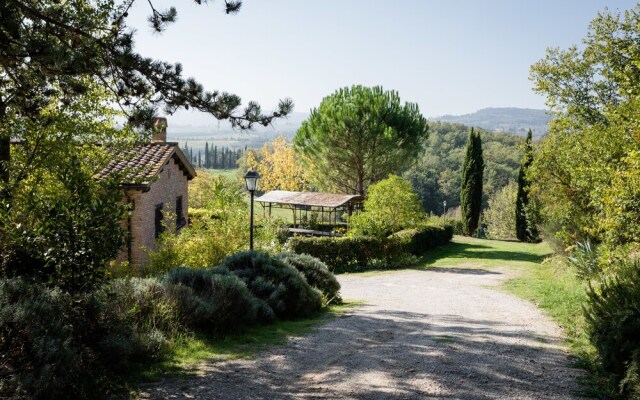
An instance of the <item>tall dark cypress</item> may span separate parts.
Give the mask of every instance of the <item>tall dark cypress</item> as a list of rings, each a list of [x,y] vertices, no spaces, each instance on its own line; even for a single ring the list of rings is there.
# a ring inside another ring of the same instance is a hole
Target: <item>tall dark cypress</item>
[[[217,145],[215,145],[213,151],[213,161],[212,159],[213,167],[214,169],[219,168],[218,155]]]
[[[482,203],[483,179],[483,174],[484,164],[482,152],[482,147],[480,134],[475,132],[472,127],[469,137],[466,149],[466,153],[462,168],[462,184],[460,198],[463,227],[464,234],[471,236],[475,234],[478,226]]]
[[[518,240],[525,242],[533,242],[538,240],[538,232],[530,212],[529,201],[529,188],[530,184],[526,176],[528,169],[533,161],[532,135],[532,131],[529,130],[527,136],[525,147],[518,178],[518,187],[516,203],[516,236]]]
[[[209,150],[209,146],[207,141],[205,144],[205,158],[204,167],[207,168],[211,168],[210,157]]]

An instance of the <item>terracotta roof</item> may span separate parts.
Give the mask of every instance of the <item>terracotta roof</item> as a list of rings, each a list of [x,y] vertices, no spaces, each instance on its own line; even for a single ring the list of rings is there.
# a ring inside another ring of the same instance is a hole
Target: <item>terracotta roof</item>
[[[102,179],[113,173],[125,173],[125,178],[122,185],[129,186],[148,186],[151,182],[162,170],[173,156],[180,168],[189,180],[193,179],[196,175],[194,168],[186,158],[180,149],[177,143],[171,142],[155,142],[136,146],[120,154],[114,155],[114,159],[101,171],[98,173],[97,178]]]
[[[256,201],[264,203],[273,203],[295,205],[299,205],[325,207],[339,207],[344,205],[351,201],[362,201],[362,197],[357,195],[350,195],[314,192],[301,192],[281,191],[277,190],[265,193],[264,195],[256,199]]]

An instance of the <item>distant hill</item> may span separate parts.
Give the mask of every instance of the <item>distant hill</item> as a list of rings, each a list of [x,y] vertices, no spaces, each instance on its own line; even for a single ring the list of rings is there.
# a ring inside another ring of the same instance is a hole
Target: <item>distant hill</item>
[[[456,116],[452,115],[448,115],[432,118],[430,120],[461,123],[470,126],[479,127],[491,131],[495,131],[512,133],[521,136],[525,136],[528,130],[531,129],[534,137],[544,136],[548,131],[547,121],[552,117],[544,110],[520,108],[486,108],[470,114]]]

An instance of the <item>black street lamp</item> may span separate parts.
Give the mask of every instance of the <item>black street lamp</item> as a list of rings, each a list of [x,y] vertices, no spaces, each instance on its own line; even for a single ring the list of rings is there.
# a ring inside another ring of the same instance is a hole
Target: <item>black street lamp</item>
[[[250,203],[250,250],[253,250],[253,246],[254,216],[254,193],[258,188],[260,176],[256,171],[252,170],[246,173],[244,177],[246,184],[247,189],[250,193],[251,198]]]
[[[447,203],[445,199],[443,202],[443,219],[446,224],[446,209]]]

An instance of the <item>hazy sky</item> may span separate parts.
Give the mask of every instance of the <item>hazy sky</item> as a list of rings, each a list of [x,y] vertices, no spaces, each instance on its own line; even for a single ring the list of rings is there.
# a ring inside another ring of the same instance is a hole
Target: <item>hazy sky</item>
[[[153,34],[145,21],[150,9],[146,1],[138,0],[128,23],[137,28],[136,47],[143,55],[183,64],[185,75],[194,77],[209,90],[227,91],[241,96],[244,103],[254,99],[270,111],[280,98],[289,97],[296,103],[295,111],[307,112],[338,88],[355,84],[378,85],[398,91],[403,101],[417,102],[423,114],[429,117],[447,114],[465,114],[487,107],[517,107],[544,108],[544,99],[531,91],[532,85],[528,78],[530,65],[543,57],[547,47],[566,47],[579,43],[586,34],[589,23],[601,9],[623,10],[632,8],[636,2],[617,0],[521,0],[439,0],[244,0],[241,12],[235,15],[224,15],[224,1],[216,0],[200,7],[191,0],[153,1],[162,8],[173,3],[178,10],[178,21],[161,35]]]

